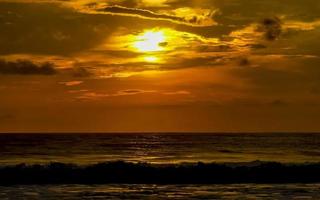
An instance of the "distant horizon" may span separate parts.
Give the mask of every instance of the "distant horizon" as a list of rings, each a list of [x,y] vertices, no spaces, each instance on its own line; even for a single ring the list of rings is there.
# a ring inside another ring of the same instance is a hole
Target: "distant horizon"
[[[0,134],[33,134],[37,135],[38,134],[49,134],[47,135],[54,134],[108,134],[113,135],[111,134],[118,135],[122,135],[129,134],[127,135],[134,134],[142,134],[140,135],[149,134],[188,134],[200,134],[198,135],[204,134],[202,135],[210,134],[214,135],[215,134],[219,135],[220,134],[231,134],[229,135],[238,134],[287,134],[320,134],[320,132],[309,132],[303,131],[299,132],[291,131],[293,132],[288,131],[284,131],[266,132],[249,132],[251,131],[245,132],[202,132],[200,131],[196,132],[184,131],[178,132],[180,131],[174,132],[169,132],[171,131],[165,132],[166,131],[161,132],[151,131],[145,131],[129,132],[131,131],[125,132],[121,131],[117,132],[118,131],[110,132],[92,132],[88,131],[90,132],[0,132]]]

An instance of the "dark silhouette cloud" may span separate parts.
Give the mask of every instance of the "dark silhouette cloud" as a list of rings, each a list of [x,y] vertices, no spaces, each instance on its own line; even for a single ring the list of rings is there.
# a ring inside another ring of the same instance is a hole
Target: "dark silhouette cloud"
[[[0,74],[13,75],[52,75],[57,73],[56,69],[55,69],[53,64],[48,62],[47,63],[37,64],[27,60],[23,60],[11,61],[0,60]]]
[[[161,66],[161,69],[170,70],[174,70],[190,68],[199,67],[213,67],[220,66],[224,64],[229,61],[230,61],[230,58],[226,56],[222,55],[212,55],[214,56],[200,57],[192,58],[188,58],[180,59],[176,61],[173,61],[173,64],[169,66],[165,65]]]
[[[239,65],[242,66],[249,66],[251,64],[249,58],[245,57],[243,57],[239,59]]]
[[[114,29],[121,22],[125,27],[127,22],[116,19],[112,16],[103,15],[103,16],[90,15],[76,12],[70,9],[50,3],[16,3],[0,2],[0,54],[4,55],[13,54],[34,54],[57,55],[69,55],[76,52],[80,52],[93,47],[101,43]]]
[[[267,46],[262,44],[248,44],[247,46],[251,48],[252,49],[263,49],[267,48]]]
[[[274,40],[278,39],[282,32],[282,25],[281,20],[277,17],[270,17],[272,18],[267,18],[263,19],[259,26],[258,31],[264,32],[265,39],[270,41],[274,41]]]
[[[74,77],[78,77],[82,78],[85,77],[89,77],[93,75],[94,74],[87,69],[88,68],[82,67],[74,67],[71,72],[71,73]]]
[[[143,90],[135,89],[127,89],[129,90],[125,90],[121,91],[121,93],[130,94],[134,94],[141,93],[145,92]]]
[[[284,16],[288,19],[293,20],[312,21],[318,19],[320,16],[319,12],[320,6],[320,1],[308,0],[304,0],[303,3],[299,0],[281,0],[283,1],[275,0],[256,1],[248,0],[221,0],[217,1],[210,1],[212,6],[213,5],[220,10],[214,17],[214,20],[220,24],[229,24],[235,26],[241,26],[247,24],[253,23],[256,19],[263,18],[270,16]],[[185,2],[191,2],[191,0],[185,0]]]

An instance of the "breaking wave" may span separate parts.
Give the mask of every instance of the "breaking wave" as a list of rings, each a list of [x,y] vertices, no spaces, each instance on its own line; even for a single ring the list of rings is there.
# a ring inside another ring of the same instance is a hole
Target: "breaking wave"
[[[265,162],[257,161],[245,163],[228,163],[224,164],[218,163],[200,163],[163,164],[135,163],[120,161],[115,161],[83,166],[79,165],[62,163],[51,163],[43,165],[38,164],[32,165],[23,164],[8,166],[0,166],[0,185],[29,184],[106,184],[110,183],[161,184],[214,184],[249,183],[311,183],[320,182],[320,163],[310,163],[288,164],[273,162]]]

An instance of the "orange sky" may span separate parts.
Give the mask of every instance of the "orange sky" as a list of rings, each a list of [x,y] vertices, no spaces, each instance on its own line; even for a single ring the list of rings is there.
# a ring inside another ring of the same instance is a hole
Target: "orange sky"
[[[0,0],[0,132],[91,132],[158,131],[169,132],[186,131],[219,132],[229,131],[237,132],[306,131],[320,131],[320,58],[320,3],[310,0],[262,0],[258,1],[246,0],[74,0],[67,1],[53,0]]]

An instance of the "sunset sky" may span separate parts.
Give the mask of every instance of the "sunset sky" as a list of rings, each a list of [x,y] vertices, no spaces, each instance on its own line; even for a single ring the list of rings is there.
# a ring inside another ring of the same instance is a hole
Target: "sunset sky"
[[[230,131],[234,132],[309,131],[320,131],[320,1],[312,0],[133,0],[0,0],[0,132],[123,132],[152,131],[167,132],[186,131],[213,132]]]

